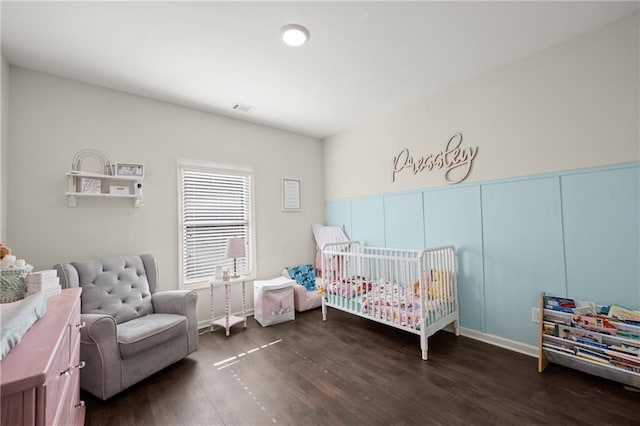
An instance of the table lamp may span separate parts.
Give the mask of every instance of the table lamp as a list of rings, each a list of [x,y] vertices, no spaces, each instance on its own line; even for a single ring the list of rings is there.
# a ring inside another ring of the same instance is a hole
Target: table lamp
[[[233,237],[227,239],[226,250],[226,257],[234,259],[234,268],[232,278],[237,278],[240,276],[237,272],[236,262],[236,258],[246,256],[245,245],[245,241],[244,237]]]

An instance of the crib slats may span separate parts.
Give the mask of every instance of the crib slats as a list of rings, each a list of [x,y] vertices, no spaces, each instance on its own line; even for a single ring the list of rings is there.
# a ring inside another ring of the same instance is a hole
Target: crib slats
[[[459,320],[456,281],[457,270],[455,249],[451,246],[424,250],[415,250],[363,247],[357,242],[326,244],[322,249],[321,266],[323,289],[325,293],[323,299],[323,319],[326,320],[326,306],[335,308],[420,335],[422,354],[423,359],[427,359],[427,337],[453,322],[456,335],[459,334]]]

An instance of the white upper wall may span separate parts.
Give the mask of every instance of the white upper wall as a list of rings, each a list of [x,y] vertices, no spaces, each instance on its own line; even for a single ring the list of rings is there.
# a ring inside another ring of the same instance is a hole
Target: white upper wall
[[[640,160],[639,14],[635,14],[580,37],[566,42],[422,100],[345,133],[326,139],[324,143],[325,183],[325,200],[418,189],[444,185],[444,168],[414,174],[406,170],[397,174],[395,184],[391,180],[393,159],[406,147],[416,159],[443,151],[452,133],[461,132],[464,138],[460,148],[478,147],[471,172],[465,182],[482,181]]]
[[[54,263],[128,254],[153,253],[157,257],[161,272],[161,289],[173,289],[178,287],[178,240],[177,158],[252,168],[255,176],[255,201],[258,278],[269,278],[279,275],[284,266],[313,262],[315,250],[310,224],[323,221],[322,143],[316,139],[78,82],[11,66],[9,148],[9,197],[7,242],[19,257],[23,257],[37,269],[51,267]],[[78,198],[78,208],[67,207],[65,172],[70,171],[73,155],[85,148],[97,149],[113,161],[141,163],[145,165],[144,206],[137,210],[130,199],[100,199]],[[301,179],[302,213],[281,212],[281,181],[283,177]]]
[[[9,66],[3,55],[0,54],[0,59],[1,63],[0,74],[1,85],[0,92],[1,96],[0,111],[1,118],[0,131],[0,242],[6,244],[7,222],[7,200],[8,178],[8,157],[7,153],[8,143],[9,99]]]

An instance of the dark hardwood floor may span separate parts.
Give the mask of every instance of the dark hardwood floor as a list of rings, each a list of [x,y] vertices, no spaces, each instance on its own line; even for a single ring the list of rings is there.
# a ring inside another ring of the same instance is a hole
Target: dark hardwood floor
[[[429,338],[429,361],[422,361],[419,354],[419,337],[354,316],[330,309],[327,322],[322,322],[320,310],[296,314],[296,320],[264,328],[249,317],[247,330],[235,325],[229,338],[221,331],[201,335],[198,352],[104,402],[82,391],[81,396],[87,403],[86,425],[321,425],[325,424],[376,425],[561,424],[640,425],[640,394],[627,390],[620,384],[552,364],[542,375],[536,372],[537,359],[442,331]]]

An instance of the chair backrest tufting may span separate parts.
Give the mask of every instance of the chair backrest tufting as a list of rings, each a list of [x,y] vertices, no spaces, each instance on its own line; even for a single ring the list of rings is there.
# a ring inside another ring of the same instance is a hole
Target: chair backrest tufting
[[[150,254],[140,256],[114,257],[97,260],[78,262],[62,265],[56,265],[63,287],[71,287],[80,286],[83,290],[81,297],[81,309],[83,314],[105,314],[113,316],[119,324],[138,317],[153,313],[151,294],[157,290],[157,268],[155,260]]]

